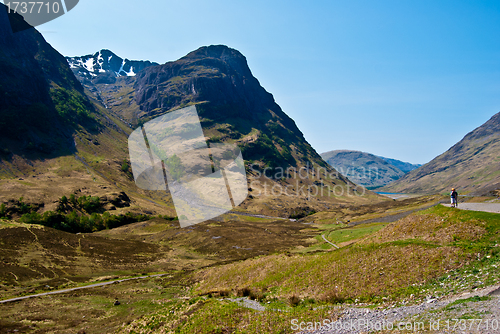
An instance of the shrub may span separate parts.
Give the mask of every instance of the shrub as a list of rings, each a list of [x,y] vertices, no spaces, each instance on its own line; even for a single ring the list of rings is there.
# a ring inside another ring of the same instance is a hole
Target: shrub
[[[75,195],[73,194],[71,194],[69,200],[69,201],[72,205],[76,205],[77,204],[77,200]]]
[[[251,289],[248,287],[243,287],[245,288],[238,289],[237,292],[237,296],[240,297],[246,297],[250,296],[251,292]]]
[[[20,219],[21,222],[28,224],[37,224],[72,233],[89,233],[111,228],[122,226],[128,224],[151,219],[147,215],[128,213],[124,215],[112,215],[107,212],[103,214],[93,213],[90,215],[85,215],[79,216],[77,212],[73,211],[67,214],[63,214],[58,212],[48,211],[41,215],[36,212],[24,214]]]
[[[293,307],[298,305],[299,303],[300,305],[300,298],[298,296],[294,295],[293,295],[289,297],[289,304]]]
[[[265,299],[265,295],[264,294],[262,291],[259,291],[251,290],[249,295],[250,299],[254,300],[261,301]]]
[[[342,303],[345,299],[335,290],[330,290],[321,296],[320,300],[325,302],[333,304]]]
[[[128,173],[130,168],[130,166],[126,160],[125,159],[122,163],[121,168],[122,171],[126,173]]]
[[[21,214],[23,214],[31,212],[32,207],[24,202],[24,198],[22,197],[21,196],[18,202],[18,209]]]

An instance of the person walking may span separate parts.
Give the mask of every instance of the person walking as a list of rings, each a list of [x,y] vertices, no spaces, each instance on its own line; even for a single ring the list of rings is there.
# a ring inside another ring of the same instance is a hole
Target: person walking
[[[458,207],[458,194],[455,189],[456,188],[452,188],[450,195],[451,201],[451,207]]]

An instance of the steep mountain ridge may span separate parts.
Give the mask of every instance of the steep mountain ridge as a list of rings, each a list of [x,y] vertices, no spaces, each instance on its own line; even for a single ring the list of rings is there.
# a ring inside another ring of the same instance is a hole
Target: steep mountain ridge
[[[396,182],[387,186],[384,190],[397,192],[420,193],[433,193],[446,191],[453,186],[461,191],[479,193],[500,188],[500,113],[496,113],[485,123],[469,133],[460,141],[447,151],[421,167],[409,173],[404,177]]]
[[[139,117],[143,119],[149,119],[182,105],[197,104],[199,113],[202,118],[205,134],[216,141],[235,141],[242,147],[247,160],[264,160],[265,164],[272,167],[281,167],[296,166],[299,159],[304,163],[310,160],[323,167],[328,167],[307,142],[293,120],[288,117],[275,102],[273,96],[264,89],[250,71],[245,57],[238,51],[219,45],[201,48],[174,62],[170,62],[160,66],[147,69],[137,75],[135,85],[135,99],[141,110]],[[268,156],[263,159],[263,154]]]

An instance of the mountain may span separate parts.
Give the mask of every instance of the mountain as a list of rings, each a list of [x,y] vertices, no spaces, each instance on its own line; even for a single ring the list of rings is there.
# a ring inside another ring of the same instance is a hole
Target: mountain
[[[342,150],[335,150],[321,154],[321,157],[334,168],[354,183],[370,188],[380,187],[396,180],[402,177],[405,173],[386,160],[390,160],[394,163],[403,163],[396,160],[379,157],[372,154],[358,151]]]
[[[150,67],[137,74],[135,85],[135,100],[140,109],[139,118],[146,120],[183,105],[196,104],[203,123],[204,133],[214,141],[229,141],[239,143],[245,157],[249,161],[255,161],[263,167],[284,167],[304,165],[308,163],[328,167],[306,141],[293,120],[286,115],[276,103],[272,95],[266,91],[252,74],[243,55],[234,49],[219,45],[215,46],[203,47],[174,62],[170,62],[158,67]]]
[[[394,159],[382,157],[383,156],[376,156],[378,157],[392,165],[405,173],[407,173],[418,168],[422,166],[422,164],[413,164]]]
[[[4,159],[13,153],[58,154],[63,154],[74,151],[74,141],[72,135],[77,127],[81,127],[91,130],[95,130],[97,126],[94,116],[95,110],[90,101],[84,93],[83,87],[70,70],[64,57],[51,47],[35,29],[31,28],[14,34],[10,23],[21,26],[27,25],[24,20],[19,14],[8,14],[5,6],[0,3],[0,97],[0,134],[0,143]]]
[[[459,191],[481,194],[493,191],[500,188],[500,113],[497,113],[488,121],[468,134],[460,141],[447,151],[421,167],[409,173],[399,180],[383,188],[384,191],[411,193],[437,193],[447,191],[452,187],[456,187]]]
[[[90,83],[85,75],[78,76],[91,97],[111,114],[129,125],[131,129],[173,110],[195,104],[202,123],[204,133],[209,142],[224,142],[237,144],[241,148],[248,172],[248,181],[253,203],[260,202],[259,210],[270,212],[274,210],[289,211],[299,207],[324,207],[329,205],[319,203],[323,201],[337,203],[355,201],[367,201],[377,197],[370,192],[364,197],[346,193],[356,186],[326,164],[305,139],[293,120],[284,113],[270,93],[265,90],[251,72],[246,59],[240,52],[223,45],[213,45],[199,48],[178,60],[159,65],[147,66],[138,72],[134,70],[135,76],[114,76],[112,82],[98,80],[101,72],[110,70],[93,67],[94,76]],[[309,202],[310,196],[303,192],[304,187],[318,187],[330,190],[320,191],[322,199],[315,198]],[[299,195],[288,198],[285,207],[282,203],[284,188]],[[92,57],[92,64],[105,57],[101,51]],[[283,190],[275,196],[269,190],[275,185]],[[340,186],[338,196],[334,196],[332,189]],[[304,169],[303,179],[298,177],[296,172]],[[70,61],[83,62],[74,57]]]
[[[115,200],[125,192],[130,196],[132,204],[125,208],[118,208],[116,212],[152,212],[171,215],[175,213],[165,194],[147,193],[136,188],[124,161],[128,157],[127,140],[130,128],[86,95],[85,89],[76,77],[63,56],[48,44],[39,32],[33,27],[14,33],[10,23],[24,28],[27,24],[19,14],[8,14],[5,6],[0,4],[0,190],[0,204],[6,205],[7,210],[15,209],[17,204],[24,203],[42,212],[56,209],[58,200],[64,196],[96,196],[105,200]]]

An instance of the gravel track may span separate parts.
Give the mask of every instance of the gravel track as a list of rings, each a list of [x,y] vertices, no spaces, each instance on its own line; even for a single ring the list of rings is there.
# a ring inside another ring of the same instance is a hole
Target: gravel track
[[[495,333],[500,333],[500,284],[468,293],[451,296],[439,300],[431,298],[424,302],[416,305],[379,309],[352,307],[347,307],[343,310],[339,320],[329,322],[322,328],[310,331],[303,331],[299,333],[328,334],[351,334],[384,332],[399,333],[398,326],[413,326],[407,333],[420,333],[424,332],[441,333],[478,333],[482,334]],[[457,304],[452,308],[450,304],[460,299],[467,299],[475,296],[480,297],[488,296],[492,299],[481,301],[473,301]],[[467,315],[481,313],[475,317],[483,321],[469,319],[461,323],[451,319],[467,319]],[[430,324],[434,326],[431,331]],[[389,330],[392,326],[394,332]],[[465,323],[466,329],[462,329]]]

